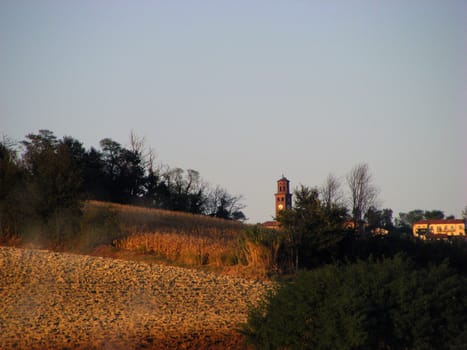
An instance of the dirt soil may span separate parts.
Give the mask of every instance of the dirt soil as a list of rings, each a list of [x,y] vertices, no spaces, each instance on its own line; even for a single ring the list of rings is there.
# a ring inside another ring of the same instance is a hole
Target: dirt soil
[[[49,251],[0,247],[0,349],[9,349],[245,349],[244,339],[238,331],[242,323],[246,322],[249,305],[255,305],[271,286],[269,282],[248,280],[240,278],[176,267],[113,259],[53,252]]]

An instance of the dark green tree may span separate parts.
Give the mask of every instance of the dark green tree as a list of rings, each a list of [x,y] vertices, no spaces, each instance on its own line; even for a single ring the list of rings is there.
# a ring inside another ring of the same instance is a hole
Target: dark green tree
[[[104,164],[105,183],[106,191],[109,196],[109,200],[121,203],[129,203],[136,202],[144,195],[145,171],[143,161],[139,152],[124,148],[119,143],[108,138],[104,138],[100,143],[102,150],[102,157]]]
[[[301,185],[294,193],[294,205],[292,209],[285,210],[281,211],[277,219],[280,223],[282,228],[285,232],[287,238],[285,242],[289,246],[296,271],[301,267],[310,267],[319,265],[331,259],[338,254],[339,246],[345,237],[345,233],[343,228],[347,212],[345,208],[337,205],[322,205],[318,190]]]
[[[388,208],[386,208],[382,210],[382,214],[381,221],[382,227],[390,232],[392,232],[394,228],[393,219],[393,213],[392,209]]]
[[[424,219],[429,220],[444,219],[445,216],[443,211],[439,210],[432,210],[430,211],[425,211],[424,214]]]
[[[248,322],[244,329],[250,343],[261,349],[430,349],[463,349],[467,341],[467,300],[465,296],[467,289],[466,278],[457,274],[445,263],[418,270],[411,261],[401,256],[390,259],[361,261],[348,265],[330,265],[300,274],[294,280],[284,284],[275,292],[271,293],[264,303],[250,312]]]
[[[403,212],[400,212],[398,217],[395,221],[395,229],[397,233],[401,236],[410,237],[412,236],[412,224],[423,219],[424,219],[424,211],[419,209],[411,211],[407,213]]]
[[[107,186],[107,176],[105,170],[105,162],[102,153],[92,147],[84,154],[82,173],[83,180],[82,187],[86,199],[103,200],[109,200],[110,196],[109,190]]]
[[[365,218],[370,230],[378,227],[382,227],[382,211],[377,209],[373,206],[371,206],[367,211],[365,215]]]
[[[380,210],[372,206],[368,210],[365,215],[366,222],[370,231],[377,229],[384,229],[390,232],[393,231],[392,214],[392,210],[387,208]]]
[[[408,224],[410,227],[416,222],[424,219],[424,211],[419,209],[418,209],[408,212],[407,214],[403,213],[400,214],[401,221]]]
[[[86,152],[86,151],[82,143],[78,140],[70,136],[65,136],[61,141],[62,144],[67,148],[70,155],[73,160],[75,165],[80,169],[81,172],[84,167]]]
[[[63,244],[67,236],[75,234],[79,228],[79,219],[81,215],[81,204],[80,200],[81,178],[79,169],[72,156],[66,143],[57,140],[50,130],[39,130],[39,134],[29,134],[22,143],[25,147],[25,152],[23,156],[23,161],[27,171],[27,194],[33,209],[34,213],[42,226],[42,234],[48,239],[59,245]]]
[[[27,215],[24,204],[25,198],[24,188],[25,184],[25,173],[18,158],[16,150],[14,148],[14,143],[5,138],[0,144],[0,241],[3,239],[7,240],[20,235],[24,226]]]

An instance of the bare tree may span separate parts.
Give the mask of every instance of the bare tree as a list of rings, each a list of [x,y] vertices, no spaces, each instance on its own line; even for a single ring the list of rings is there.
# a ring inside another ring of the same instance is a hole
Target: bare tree
[[[371,206],[376,205],[376,202],[379,190],[374,186],[368,164],[362,163],[355,166],[346,176],[346,180],[349,190],[349,200],[352,210],[353,219],[360,232],[364,232],[363,216]]]
[[[155,152],[153,148],[147,145],[146,137],[141,137],[137,136],[133,129],[130,133],[130,149],[135,155],[139,156],[145,169],[149,172],[154,171],[154,163],[156,156]]]
[[[329,174],[324,184],[319,188],[319,192],[322,203],[324,207],[329,208],[335,205],[342,206],[343,198],[343,193],[341,187],[341,180],[333,175],[334,174]]]
[[[234,196],[230,194],[223,188],[217,185],[209,194],[206,209],[206,213],[207,215],[220,218],[237,220],[242,221],[247,219],[242,211],[246,206],[240,202],[243,200],[243,196]]]

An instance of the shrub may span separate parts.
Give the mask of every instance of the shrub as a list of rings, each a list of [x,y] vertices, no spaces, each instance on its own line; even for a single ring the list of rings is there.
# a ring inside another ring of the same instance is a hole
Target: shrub
[[[251,310],[248,321],[243,330],[250,343],[261,349],[457,349],[461,349],[463,344],[467,344],[467,331],[465,327],[467,320],[467,303],[466,299],[467,285],[465,277],[455,273],[449,268],[447,263],[416,270],[410,260],[399,255],[390,259],[359,261],[353,264],[342,265],[334,264],[310,271],[300,273],[293,281],[286,283],[273,293],[258,307]]]
[[[279,268],[279,253],[284,241],[284,236],[282,232],[278,230],[274,230],[263,228],[258,225],[253,225],[255,226],[246,227],[240,243],[243,250],[243,257],[246,265],[258,267],[267,272],[277,271]]]
[[[96,206],[86,201],[83,213],[84,213],[80,223],[80,234],[76,236],[76,238],[70,241],[74,247],[86,251],[100,245],[110,245],[112,241],[123,236],[123,232],[120,221],[118,217],[118,213],[111,206]]]

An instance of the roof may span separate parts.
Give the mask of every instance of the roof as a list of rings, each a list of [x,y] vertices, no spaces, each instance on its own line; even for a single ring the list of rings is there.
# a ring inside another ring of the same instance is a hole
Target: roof
[[[277,181],[285,181],[289,182],[289,181],[283,174],[282,177]]]
[[[267,221],[260,224],[262,226],[268,228],[276,228],[280,226],[279,222],[274,220],[275,221]]]
[[[462,219],[439,219],[435,220],[423,220],[415,222],[414,225],[419,224],[464,224],[464,220]]]

